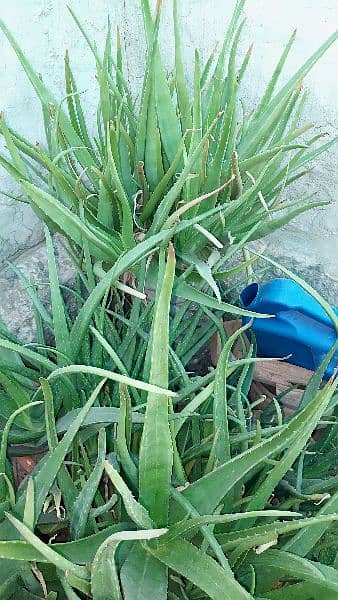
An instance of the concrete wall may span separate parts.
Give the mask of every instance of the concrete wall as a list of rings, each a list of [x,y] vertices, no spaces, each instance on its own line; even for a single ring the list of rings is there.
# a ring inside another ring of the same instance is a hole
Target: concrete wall
[[[94,4],[91,0],[0,0],[1,16],[14,34],[36,68],[60,97],[63,86],[63,54],[67,47],[79,82],[79,89],[84,91],[88,115],[94,124],[96,103],[96,87],[93,61],[67,10],[65,5],[69,3],[102,47],[108,10],[113,21],[120,24],[127,56],[128,79],[137,91],[142,78],[143,62],[143,27],[138,0],[96,0]],[[247,0],[246,13],[246,27],[242,45],[243,51],[254,41],[254,54],[246,77],[245,100],[248,107],[253,106],[269,76],[291,31],[297,26],[298,34],[292,55],[285,70],[285,76],[291,74],[305,59],[333,30],[338,18],[338,0]],[[330,297],[337,295],[338,211],[336,204],[329,208],[302,217],[269,240],[270,252],[316,281],[319,288]],[[39,105],[11,48],[1,34],[0,49],[2,59],[1,80],[1,107],[11,125],[35,142],[44,138]],[[194,48],[198,47],[205,59],[217,41],[221,42],[235,0],[182,0],[180,9],[185,49],[187,72],[190,77]],[[330,134],[337,130],[337,107],[338,80],[336,74],[337,45],[331,48],[309,75],[305,84],[310,93],[305,116]],[[42,238],[41,226],[28,207],[14,202],[0,192],[0,262],[24,252],[38,244]],[[315,190],[317,199],[335,200],[338,187],[337,168],[338,146],[320,159],[314,166],[314,170],[300,188],[305,194]],[[164,0],[162,39],[169,67],[173,55],[171,12],[171,0]],[[0,190],[13,194],[17,187],[0,171]],[[6,283],[0,279],[0,289]]]

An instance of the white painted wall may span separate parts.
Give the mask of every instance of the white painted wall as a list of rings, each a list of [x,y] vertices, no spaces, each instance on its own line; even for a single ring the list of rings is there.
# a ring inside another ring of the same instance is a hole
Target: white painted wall
[[[62,77],[64,51],[68,47],[80,89],[84,90],[89,118],[95,119],[96,93],[93,61],[67,11],[66,4],[70,4],[95,38],[99,46],[103,44],[105,24],[108,10],[113,22],[120,23],[127,52],[128,79],[137,90],[142,77],[143,63],[143,27],[139,6],[140,0],[46,0],[0,0],[0,14],[30,58],[34,66],[60,96],[63,88]],[[284,76],[291,74],[306,58],[334,29],[338,21],[338,0],[247,0],[246,12],[247,24],[242,45],[243,51],[254,41],[254,53],[246,78],[245,99],[248,106],[252,106],[262,90],[292,30],[298,27],[298,36]],[[271,252],[283,257],[290,256],[300,261],[305,268],[315,266],[329,276],[332,284],[338,281],[337,257],[338,251],[338,207],[334,206],[300,218],[269,241]],[[1,34],[0,106],[11,124],[34,142],[43,139],[42,121],[38,104],[12,50]],[[204,59],[216,43],[221,41],[234,5],[234,0],[181,0],[181,16],[187,72],[190,77],[194,48],[198,46]],[[307,117],[330,134],[337,132],[337,98],[338,90],[337,45],[328,51],[306,80],[310,95],[306,110]],[[0,259],[11,256],[39,242],[41,238],[41,227],[29,209],[12,202],[0,192]],[[335,200],[338,187],[337,168],[338,146],[318,161],[311,175],[300,187],[305,193],[316,190],[318,199]],[[164,14],[162,30],[162,41],[169,67],[173,54],[171,14],[171,0],[164,0]],[[0,189],[12,193],[16,188],[1,171],[0,176]]]

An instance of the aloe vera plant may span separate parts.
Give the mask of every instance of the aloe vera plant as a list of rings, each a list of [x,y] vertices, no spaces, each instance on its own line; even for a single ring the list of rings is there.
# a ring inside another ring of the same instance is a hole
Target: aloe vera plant
[[[141,381],[149,381],[150,365],[148,342],[153,321],[155,300],[144,294],[145,276],[150,260],[158,263],[160,283],[164,265],[156,258],[159,249],[173,233],[171,229],[145,240],[121,256],[114,266],[97,281],[93,269],[88,266],[85,273],[79,264],[77,280],[74,290],[60,285],[53,243],[49,230],[45,228],[49,269],[50,307],[46,308],[39,298],[38,292],[19,270],[15,269],[26,289],[34,306],[37,337],[34,343],[24,344],[10,334],[4,326],[0,324],[0,371],[1,395],[0,420],[3,426],[11,414],[32,402],[41,400],[40,378],[50,377],[57,368],[71,368],[77,375],[75,385],[65,377],[58,381],[56,411],[63,410],[69,411],[82,405],[82,394],[91,388],[95,368],[110,378],[110,372],[116,368],[119,374],[111,381],[129,385],[130,381],[138,382],[143,392],[151,391],[150,387]],[[183,274],[177,280],[177,295],[181,297],[179,304],[171,303],[173,318],[170,331],[170,367],[173,380],[179,385],[186,384],[189,376],[185,373],[191,362],[205,346],[217,330],[224,337],[221,320],[224,313],[255,316],[255,314],[225,302],[221,302],[185,283]],[[44,427],[44,420],[41,416],[41,407],[36,407],[31,411],[23,411],[16,417],[16,427],[11,430],[10,439],[17,442],[38,439]],[[135,269],[138,264],[139,279],[132,287],[118,281],[131,269]],[[134,388],[133,394],[134,404],[142,403],[140,395]],[[190,226],[189,220],[180,223],[181,230]],[[114,405],[116,389],[107,405]],[[65,296],[74,300],[68,307]],[[48,341],[52,337],[55,341],[52,347]],[[153,386],[153,392],[160,390]]]
[[[0,589],[4,600],[21,595],[28,598],[90,598],[97,600],[148,598],[216,598],[275,598],[286,598],[299,591],[309,600],[307,589],[329,597],[337,591],[334,550],[338,500],[336,479],[330,472],[337,437],[335,420],[330,423],[324,415],[337,413],[337,380],[320,385],[330,353],[305,390],[299,411],[285,419],[279,409],[257,420],[247,399],[256,358],[253,344],[241,361],[231,359],[231,349],[246,327],[224,342],[218,367],[204,375],[189,373],[187,355],[192,356],[204,334],[189,301],[173,314],[171,310],[175,268],[174,248],[166,242],[159,250],[158,283],[154,299],[143,305],[144,300],[136,297],[129,314],[117,291],[111,304],[98,304],[92,313],[93,325],[85,318],[85,337],[76,365],[67,354],[71,346],[61,346],[68,340],[71,317],[62,302],[62,290],[58,284],[50,236],[46,231],[50,265],[51,309],[56,351],[41,340],[32,348],[18,344],[4,330],[0,341],[3,403],[11,413],[14,399],[25,401],[13,412],[2,433],[0,457],[2,471],[0,512]],[[29,452],[43,454],[25,485],[16,489],[8,457]],[[311,432],[322,422],[327,429],[317,442],[309,443]],[[21,394],[15,394],[3,377],[13,381]],[[78,318],[87,302],[80,298]],[[133,312],[138,302],[141,306],[136,321]],[[273,588],[282,579],[286,583],[278,590]],[[329,312],[329,306],[320,298],[323,307]],[[280,504],[271,503],[274,493]]]
[[[278,76],[293,42],[292,35],[258,108],[237,127],[238,92],[250,54],[239,67],[236,61],[243,3],[239,0],[213,75],[211,59],[202,69],[196,52],[194,86],[191,100],[182,65],[178,2],[173,1],[176,53],[174,78],[166,77],[157,44],[161,1],[153,18],[147,0],[142,2],[148,48],[147,67],[140,106],[137,110],[125,81],[119,41],[115,60],[112,55],[110,26],[103,58],[80,25],[96,60],[100,97],[96,140],[89,137],[68,55],[65,60],[66,99],[58,104],[24,57],[5,25],[1,24],[23,64],[42,103],[48,147],[33,146],[10,128],[2,116],[1,127],[11,159],[1,157],[1,163],[22,186],[27,200],[46,223],[45,233],[49,267],[50,307],[42,305],[35,287],[16,269],[35,307],[37,342],[23,345],[0,323],[0,599],[26,598],[124,600],[280,599],[331,600],[337,595],[337,478],[333,472],[337,447],[337,379],[321,384],[333,347],[303,393],[301,404],[292,416],[284,417],[277,400],[258,417],[248,397],[256,359],[254,339],[240,361],[232,357],[233,344],[242,339],[246,326],[227,339],[222,322],[223,314],[257,316],[225,301],[220,281],[245,272],[255,259],[255,255],[228,269],[223,263],[250,240],[264,235],[306,207],[303,201],[281,204],[281,191],[300,174],[304,165],[329,145],[312,150],[297,140],[304,132],[297,127],[303,103],[299,82],[334,39],[333,35],[280,91],[275,92]],[[63,232],[78,274],[73,290],[60,286],[51,231]],[[193,361],[217,331],[223,347],[217,367],[197,371]],[[31,475],[19,486],[11,466],[14,456],[39,456]],[[337,318],[315,291],[298,278],[298,282],[317,298],[338,327]],[[289,216],[274,219],[274,213],[290,207]],[[319,427],[326,427],[315,442],[310,435]]]
[[[136,103],[124,77],[123,54],[118,33],[116,53],[112,52],[112,32],[109,24],[103,56],[71,10],[72,15],[95,58],[99,93],[97,133],[91,138],[82,107],[83,97],[78,89],[68,53],[65,58],[65,94],[61,101],[55,98],[45,83],[36,73],[5,24],[0,20],[0,26],[16,53],[41,102],[46,132],[46,143],[35,146],[10,127],[2,114],[0,128],[10,156],[0,156],[1,164],[22,188],[19,201],[28,202],[51,229],[62,232],[79,254],[86,245],[86,264],[104,262],[105,269],[116,262],[121,253],[133,248],[140,238],[147,238],[176,224],[184,216],[193,220],[189,229],[175,232],[174,241],[178,262],[209,286],[220,299],[214,276],[226,260],[250,240],[259,239],[304,211],[323,204],[309,198],[283,199],[291,183],[306,173],[308,163],[330,147],[336,140],[316,145],[323,133],[307,138],[311,124],[299,125],[306,96],[301,84],[306,74],[338,36],[335,32],[279,90],[278,80],[294,40],[292,35],[258,105],[251,114],[241,110],[241,85],[251,53],[250,49],[242,61],[239,56],[238,45],[243,27],[242,15],[244,0],[238,0],[220,52],[202,65],[197,50],[195,57],[193,90],[189,89],[183,67],[178,0],[173,0],[175,43],[175,64],[172,78],[168,76],[162,64],[158,41],[162,2],[158,2],[153,16],[148,0],[141,0],[148,49],[140,104]]]

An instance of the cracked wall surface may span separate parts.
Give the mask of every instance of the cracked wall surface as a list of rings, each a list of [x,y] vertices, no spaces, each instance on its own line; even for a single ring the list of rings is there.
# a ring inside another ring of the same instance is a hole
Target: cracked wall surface
[[[97,92],[94,61],[68,13],[66,5],[70,4],[99,46],[103,47],[108,12],[114,26],[119,23],[126,52],[127,77],[135,91],[139,91],[144,67],[144,36],[139,0],[98,0],[94,3],[88,0],[16,0],[8,2],[0,0],[1,16],[17,39],[33,65],[61,100],[63,93],[63,61],[65,50],[69,50],[72,65],[82,92],[88,121],[95,125]],[[338,0],[296,0],[247,0],[245,12],[246,22],[241,46],[244,53],[253,40],[254,50],[244,89],[244,99],[247,107],[253,107],[263,89],[292,30],[297,27],[298,31],[292,54],[286,65],[284,77],[292,74],[323,40],[331,34],[338,20]],[[333,203],[331,207],[301,216],[290,225],[269,238],[269,251],[287,264],[292,263],[298,271],[313,279],[317,287],[338,304],[338,205]],[[0,49],[2,58],[1,81],[1,107],[10,125],[34,142],[44,140],[41,111],[33,91],[10,46],[0,34]],[[235,0],[181,0],[180,5],[186,71],[191,81],[194,48],[199,47],[204,61],[217,41],[221,43]],[[0,304],[1,300],[1,265],[5,259],[16,257],[42,240],[42,227],[27,205],[17,203],[3,193],[16,196],[20,191],[0,169]],[[326,54],[306,79],[305,86],[310,93],[306,108],[306,118],[331,135],[337,133],[337,43]],[[297,194],[315,193],[315,199],[336,201],[338,185],[337,168],[338,149],[338,145],[314,163],[312,173],[297,187]],[[164,0],[161,40],[167,66],[172,65],[173,51],[171,0]]]

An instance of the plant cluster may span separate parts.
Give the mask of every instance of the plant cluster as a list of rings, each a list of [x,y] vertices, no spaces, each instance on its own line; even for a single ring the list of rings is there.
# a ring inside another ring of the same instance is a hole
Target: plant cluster
[[[175,69],[167,75],[157,45],[162,2],[157,2],[154,18],[147,0],[142,0],[147,46],[146,70],[140,103],[135,102],[125,80],[120,40],[114,58],[109,24],[103,57],[74,16],[95,58],[99,96],[96,137],[90,138],[68,54],[65,59],[66,97],[59,103],[31,66],[3,22],[0,26],[15,50],[41,102],[46,132],[46,146],[35,146],[10,127],[2,114],[0,128],[8,153],[0,162],[23,189],[17,200],[29,203],[44,223],[49,272],[50,307],[44,306],[34,285],[15,269],[34,306],[37,341],[25,345],[0,324],[0,600],[48,598],[52,600],[204,600],[263,600],[332,600],[338,595],[337,556],[337,379],[321,382],[335,349],[334,345],[304,391],[300,405],[291,416],[284,416],[282,395],[259,414],[249,396],[256,361],[268,360],[256,357],[255,341],[244,326],[227,338],[222,321],[224,314],[264,318],[229,302],[234,275],[246,278],[257,256],[248,254],[246,244],[267,234],[318,203],[304,198],[283,202],[284,190],[305,172],[304,166],[335,142],[315,146],[320,135],[304,140],[310,125],[299,125],[305,98],[300,81],[336,38],[335,33],[278,92],[277,81],[294,39],[293,33],[258,106],[249,116],[241,106],[239,90],[252,51],[237,66],[243,0],[238,1],[220,53],[202,66],[196,51],[191,98],[183,69],[177,0],[173,0],[175,33]],[[60,286],[53,233],[62,233],[77,272],[73,288]],[[216,368],[202,368],[197,358],[217,332],[222,348]],[[35,457],[35,467],[23,483],[14,477],[13,464],[19,456]],[[338,330],[338,320],[328,304],[303,281],[282,268],[321,303]],[[231,350],[236,342],[243,342],[243,358],[235,360]],[[226,262],[243,253],[235,266]]]

